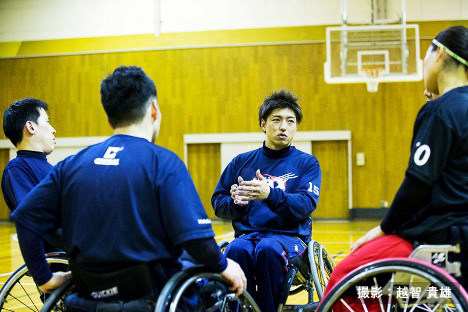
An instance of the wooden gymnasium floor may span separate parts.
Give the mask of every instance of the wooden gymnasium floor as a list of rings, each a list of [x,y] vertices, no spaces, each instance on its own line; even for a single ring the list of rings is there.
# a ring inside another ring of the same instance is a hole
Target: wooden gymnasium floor
[[[354,222],[324,221],[315,221],[313,224],[313,238],[322,244],[324,244],[335,258],[335,262],[339,262],[345,256],[349,253],[350,245],[370,229],[377,225],[380,221],[358,221]],[[23,262],[19,249],[14,224],[9,222],[0,223],[0,288],[14,270],[15,271]],[[233,231],[230,223],[220,222],[214,222],[213,227],[216,234],[216,241],[226,240],[231,241],[233,238]],[[289,298],[288,303],[295,303],[297,304],[306,302],[306,296],[304,292]]]

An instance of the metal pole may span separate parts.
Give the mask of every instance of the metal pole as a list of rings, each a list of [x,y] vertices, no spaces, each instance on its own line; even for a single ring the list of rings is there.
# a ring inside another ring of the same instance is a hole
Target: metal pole
[[[161,0],[155,0],[155,25],[154,34],[155,36],[159,36],[160,35],[161,27]]]
[[[406,27],[402,28],[401,52],[402,60],[402,70],[403,74],[407,74],[408,70],[407,65],[408,54],[407,33]],[[401,0],[402,12],[402,21],[401,21],[403,26],[406,26],[406,0]]]
[[[341,1],[342,17],[342,26],[348,25],[347,24],[347,0],[343,0]]]
[[[347,65],[347,30],[345,29],[346,30],[341,30],[340,50],[341,70],[341,74],[342,76],[346,75],[347,69],[346,71]],[[347,0],[343,0],[341,1],[342,9],[342,25],[343,27],[347,27],[348,12],[347,9]]]

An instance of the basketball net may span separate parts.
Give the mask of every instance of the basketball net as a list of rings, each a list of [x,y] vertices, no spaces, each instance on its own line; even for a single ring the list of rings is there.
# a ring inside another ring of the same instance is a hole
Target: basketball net
[[[381,67],[368,67],[362,69],[362,74],[367,77],[366,78],[367,89],[369,93],[374,93],[378,91],[378,87],[380,79],[383,75],[385,71],[385,69]]]

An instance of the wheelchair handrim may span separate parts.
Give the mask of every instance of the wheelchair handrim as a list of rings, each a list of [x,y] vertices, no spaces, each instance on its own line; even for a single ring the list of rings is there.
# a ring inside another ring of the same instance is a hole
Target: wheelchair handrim
[[[325,297],[325,301],[321,303],[317,312],[327,311],[331,311],[332,306],[340,296],[350,288],[342,287],[348,285],[352,285],[368,277],[368,272],[371,271],[373,275],[376,275],[384,273],[392,273],[397,270],[418,275],[424,278],[439,287],[444,286],[444,281],[436,275],[442,276],[442,278],[446,278],[449,283],[452,284],[454,283],[444,275],[439,272],[432,270],[432,268],[425,264],[420,263],[420,262],[407,259],[402,260],[386,260],[377,262],[368,266],[364,266],[362,270],[351,272],[349,278],[345,278],[333,288],[333,290]],[[458,295],[451,298],[454,305],[457,305],[463,307],[463,301],[459,300]],[[459,291],[460,299],[466,299],[463,291]],[[409,265],[419,265],[424,267],[413,267]],[[429,270],[434,272],[427,272],[424,270]],[[459,289],[455,288],[455,292]]]

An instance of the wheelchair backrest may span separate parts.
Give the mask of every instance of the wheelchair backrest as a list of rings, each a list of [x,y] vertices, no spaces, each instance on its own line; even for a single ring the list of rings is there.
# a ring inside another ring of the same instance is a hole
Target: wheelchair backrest
[[[417,259],[428,262],[443,269],[449,273],[455,276],[461,276],[461,261],[453,261],[453,257],[450,256],[453,254],[460,254],[460,249],[459,245],[450,245],[420,245],[413,251],[409,257],[412,258]]]

